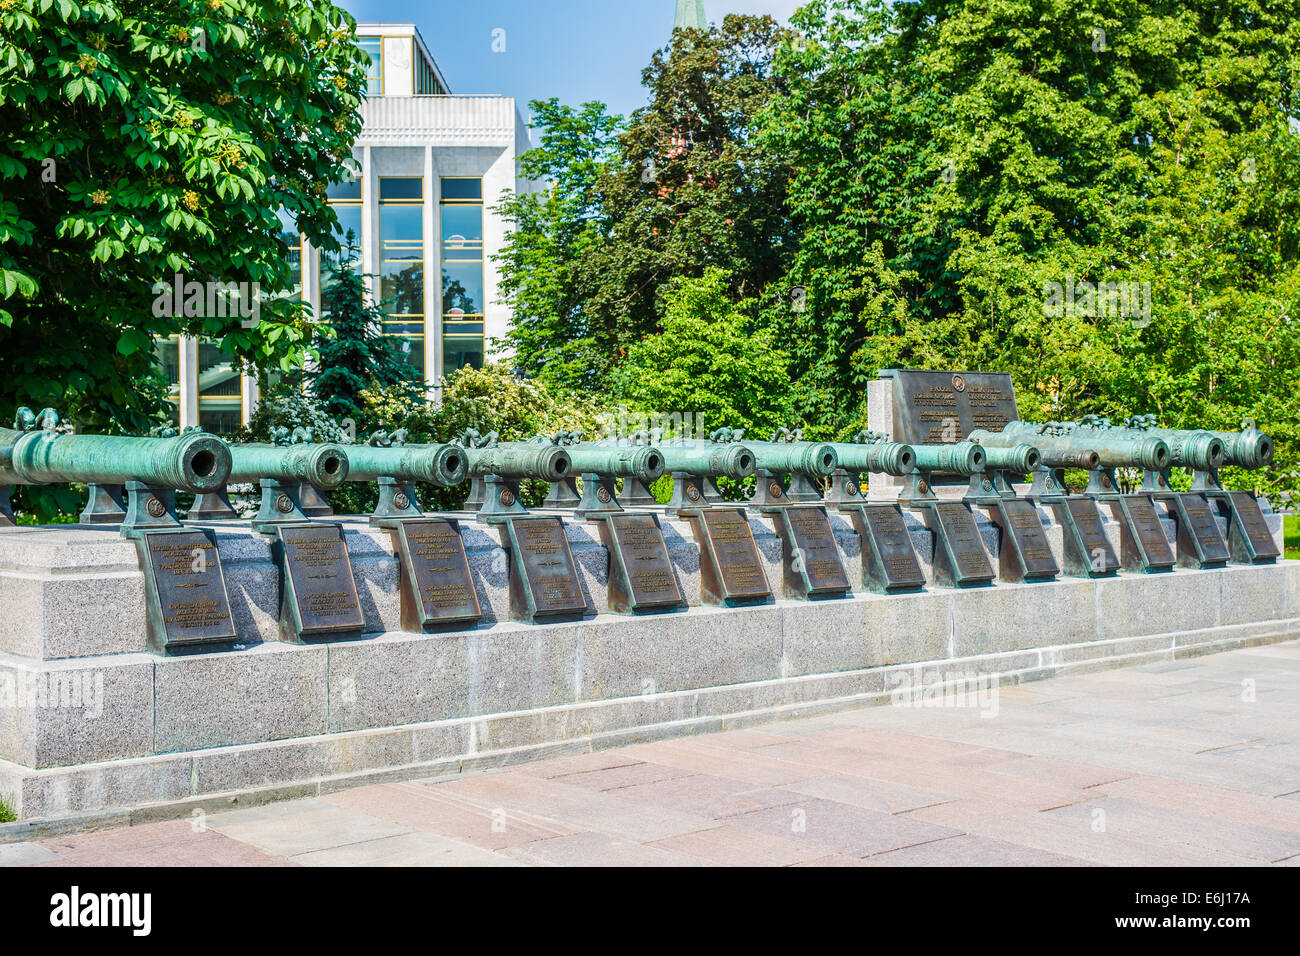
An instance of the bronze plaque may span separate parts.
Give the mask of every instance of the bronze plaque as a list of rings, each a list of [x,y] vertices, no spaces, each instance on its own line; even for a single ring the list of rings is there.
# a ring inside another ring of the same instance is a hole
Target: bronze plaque
[[[1244,537],[1244,542],[1248,547],[1250,560],[1264,562],[1276,560],[1281,554],[1255,497],[1247,492],[1230,492],[1228,495],[1233,513],[1239,518],[1241,531]]]
[[[477,623],[481,617],[481,610],[457,523],[451,520],[430,518],[398,521],[392,532],[400,564],[402,585],[401,604],[402,625],[405,630],[418,631],[464,623]]]
[[[614,513],[599,520],[602,541],[610,555],[609,606],[618,613],[656,611],[680,608],[684,603],[669,557],[662,530],[655,515],[646,513]]]
[[[517,619],[533,622],[542,619],[577,618],[586,613],[587,606],[562,520],[557,517],[528,516],[511,518],[505,522],[506,543],[511,559],[511,585],[512,611]]]
[[[805,506],[782,506],[773,514],[778,535],[782,538],[784,556],[783,590],[787,598],[798,599],[842,597],[848,593],[850,586],[837,543],[825,508],[819,505]]]
[[[743,511],[737,508],[709,507],[689,515],[700,549],[702,598],[706,603],[719,604],[749,603],[767,601],[771,593],[749,522]]]
[[[281,525],[276,529],[283,552],[283,608],[281,625],[288,639],[337,636],[360,633],[365,624],[343,530],[339,525],[326,523]]]
[[[1176,557],[1153,500],[1145,495],[1123,496],[1122,506],[1128,517],[1129,528],[1141,553],[1143,562],[1148,571],[1172,568],[1176,562]]]
[[[893,441],[915,444],[950,444],[962,441],[974,430],[981,429],[998,432],[1010,421],[1020,419],[1010,375],[1003,373],[901,370],[885,370],[879,376],[893,380]]]
[[[936,535],[936,573],[940,571],[939,562],[944,560],[949,566],[952,580],[942,582],[951,586],[964,586],[990,583],[995,576],[974,517],[966,503],[955,502],[935,502],[930,505],[937,520],[930,528]]]
[[[145,567],[151,599],[157,604],[149,608],[151,644],[158,651],[193,645],[233,642],[236,638],[222,566],[214,541],[208,532],[199,530],[145,532],[139,548]]]
[[[1029,501],[1021,499],[1004,499],[989,512],[1001,531],[1000,576],[1003,581],[1036,580],[1051,579],[1061,572],[1052,552],[1036,506]]]
[[[1226,564],[1230,557],[1225,540],[1212,510],[1205,496],[1197,493],[1185,493],[1177,496],[1181,505],[1180,512],[1186,519],[1186,529],[1180,519],[1179,533],[1181,538],[1185,530],[1190,533],[1191,539],[1188,543],[1194,545],[1196,559],[1200,564],[1212,566]],[[1192,558],[1189,553],[1185,558]]]
[[[1119,572],[1120,562],[1104,526],[1098,506],[1092,499],[1079,496],[1068,496],[1063,501],[1064,507],[1078,535],[1078,541],[1083,553],[1080,557],[1091,575],[1109,575]]]
[[[910,533],[899,507],[894,504],[873,504],[858,506],[852,510],[855,526],[862,540],[863,586],[873,591],[886,592],[924,589],[925,578],[914,549]]]

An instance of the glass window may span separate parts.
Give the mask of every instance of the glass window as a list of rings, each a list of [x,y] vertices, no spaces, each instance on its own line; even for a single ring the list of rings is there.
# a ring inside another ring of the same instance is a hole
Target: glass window
[[[371,58],[367,73],[367,79],[366,94],[371,95],[383,95],[383,72],[382,53],[383,41],[382,37],[357,37],[357,45]]]
[[[170,409],[170,417],[172,424],[179,426],[180,379],[179,336],[155,339],[155,352],[167,389],[167,399]]]
[[[384,178],[380,180],[379,194],[380,202],[405,201],[421,201],[423,196],[422,187],[422,180],[418,178]]]
[[[423,261],[424,253],[423,184],[420,178],[381,178],[379,186],[379,213],[381,256],[380,273],[380,304],[385,313],[384,333],[393,337],[395,345],[410,365],[410,377],[424,382],[425,280]]]
[[[469,201],[482,202],[482,179],[476,179],[455,177],[441,179],[442,202]]]
[[[442,259],[442,348],[444,374],[466,367],[482,368],[484,359],[484,312],[485,308],[482,179],[446,178],[441,181],[440,236]]]
[[[199,342],[198,358],[199,424],[204,430],[217,435],[232,435],[240,429],[242,421],[243,380],[228,355],[213,343]]]
[[[281,224],[281,237],[288,248],[287,259],[290,269],[293,284],[289,294],[296,298],[301,297],[302,285],[302,236],[298,231],[294,220],[287,210],[281,208],[277,214]]]

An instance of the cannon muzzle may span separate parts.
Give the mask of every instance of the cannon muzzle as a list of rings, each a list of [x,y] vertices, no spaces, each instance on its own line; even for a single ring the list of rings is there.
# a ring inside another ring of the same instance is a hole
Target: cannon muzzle
[[[232,468],[232,449],[218,437],[197,431],[166,438],[65,434],[45,430],[22,432],[0,427],[0,485],[74,482],[87,484],[118,485],[136,481],[155,487],[173,488],[197,494],[223,490]]]
[[[1028,440],[1044,454],[1062,455],[1070,453],[1097,453],[1102,468],[1140,468],[1158,472],[1166,471],[1173,463],[1169,444],[1161,436],[1119,429],[1080,429],[1064,434],[1053,434],[1044,432],[1050,426],[1020,421],[1008,422],[1002,432],[976,431],[970,437],[989,447],[1008,447]]]
[[[1023,442],[1009,447],[990,447],[986,449],[986,467],[991,470],[1005,471],[1025,475],[1037,470],[1042,460],[1042,455],[1035,446]]]
[[[966,477],[985,468],[987,463],[986,449],[972,441],[964,441],[956,444],[944,445],[917,445],[913,446],[917,459],[916,468],[921,471],[949,473]]]
[[[339,487],[349,477],[349,455],[341,446],[329,443],[315,443],[283,446],[268,444],[251,443],[231,446],[233,465],[229,479],[230,483],[254,483],[261,479],[309,484],[326,492]]]
[[[611,447],[591,445],[566,446],[572,465],[573,471],[579,474],[595,474],[602,477],[634,477],[647,484],[656,480],[665,473],[666,465],[664,455],[658,448],[650,446],[623,447],[617,446]]]
[[[1211,432],[1211,434],[1223,441],[1225,446],[1225,455],[1224,464],[1252,470],[1264,467],[1272,463],[1274,455],[1274,444],[1270,436],[1253,427],[1240,432]]]
[[[491,447],[462,449],[468,457],[468,474],[472,477],[491,475],[512,479],[538,479],[550,482],[555,482],[571,476],[574,470],[568,450],[559,446],[528,443],[510,443]]]
[[[738,479],[754,474],[757,466],[756,455],[748,446],[737,444],[712,444],[690,445],[666,444],[659,447],[667,471],[705,477],[723,477]]]
[[[900,477],[911,473],[917,465],[917,455],[913,446],[903,443],[888,442],[876,444],[838,443],[833,444],[841,467],[853,472],[885,474]]]
[[[448,488],[463,483],[469,475],[469,454],[466,449],[456,445],[442,444],[424,445],[395,445],[386,447],[365,445],[349,446],[347,452],[349,466],[347,480],[354,482],[368,482],[383,477],[404,481],[417,481]]]
[[[757,468],[774,473],[784,473],[799,474],[809,478],[819,478],[831,475],[839,465],[839,459],[835,447],[828,443],[802,442],[755,442],[744,445],[754,453]]]

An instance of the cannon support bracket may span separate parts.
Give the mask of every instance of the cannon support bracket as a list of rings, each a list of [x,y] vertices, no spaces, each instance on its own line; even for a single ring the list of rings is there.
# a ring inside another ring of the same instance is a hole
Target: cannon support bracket
[[[594,473],[582,473],[583,484],[582,493],[575,512],[577,517],[586,519],[604,514],[622,513],[623,508],[616,494],[616,478],[609,476],[600,476]]]
[[[121,525],[126,515],[124,500],[124,489],[122,485],[113,485],[89,483],[88,489],[87,503],[77,519],[81,524],[100,524]]]
[[[419,505],[413,480],[403,480],[390,477],[378,477],[377,482],[379,494],[377,506],[369,518],[369,525],[391,529],[396,520],[422,517],[423,513]]]
[[[261,479],[259,483],[262,491],[262,496],[259,510],[252,520],[251,527],[255,532],[275,536],[279,526],[293,523],[301,524],[309,522],[309,517],[303,510],[300,497],[302,485],[296,482],[283,481],[275,479]]]
[[[145,531],[182,527],[176,512],[175,493],[173,489],[147,485],[143,482],[131,481],[125,484],[126,496],[125,514],[120,529],[121,536],[134,539],[139,538]]]
[[[217,521],[237,519],[239,515],[230,503],[227,491],[223,488],[217,491],[195,495],[193,503],[186,515],[187,520],[199,522]]]

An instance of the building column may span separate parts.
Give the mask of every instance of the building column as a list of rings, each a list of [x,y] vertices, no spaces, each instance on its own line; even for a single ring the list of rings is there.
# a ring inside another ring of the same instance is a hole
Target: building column
[[[248,425],[257,409],[260,395],[257,377],[246,373],[241,375],[241,421],[242,425]]]
[[[378,272],[380,232],[378,218],[378,181],[372,160],[372,148],[367,145],[362,148],[362,190],[363,198],[362,235],[360,239],[362,250],[362,272],[367,276],[373,276]],[[377,284],[379,280],[375,277],[366,279],[373,300],[378,302],[380,291]]]
[[[179,386],[179,422],[181,429],[199,425],[199,378],[198,363],[199,343],[197,338],[188,336],[180,336],[178,340]]]
[[[424,365],[429,397],[435,400],[439,397],[438,385],[442,378],[441,316],[440,232],[436,210],[438,183],[435,172],[432,146],[425,145],[424,152],[423,189],[423,231],[425,238],[423,249],[424,289]]]

